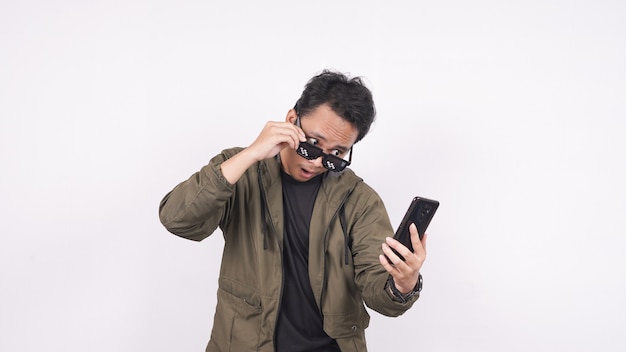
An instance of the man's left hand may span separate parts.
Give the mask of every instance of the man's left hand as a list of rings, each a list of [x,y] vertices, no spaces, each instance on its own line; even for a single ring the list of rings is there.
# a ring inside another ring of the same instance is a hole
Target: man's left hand
[[[405,246],[398,241],[390,237],[386,237],[386,242],[382,244],[382,248],[384,255],[380,255],[379,258],[381,264],[393,278],[396,287],[401,293],[405,294],[411,292],[417,283],[420,270],[426,258],[426,241],[427,237],[425,233],[421,241],[420,240],[415,224],[410,224],[409,230],[414,251],[413,253]],[[395,249],[398,253],[404,257],[404,261],[397,255],[393,252],[391,248]]]

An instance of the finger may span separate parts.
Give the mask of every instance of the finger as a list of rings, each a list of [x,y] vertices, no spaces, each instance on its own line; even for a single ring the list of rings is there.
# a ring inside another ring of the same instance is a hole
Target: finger
[[[254,142],[250,145],[251,149],[257,150],[258,157],[262,159],[274,156],[281,150],[287,147],[290,147],[294,149],[299,145],[299,132],[296,126],[283,122],[279,122],[269,121]]]
[[[390,237],[386,237],[386,244],[392,248],[396,251],[406,260],[412,253],[409,249],[400,242]]]
[[[285,148],[287,145],[293,149],[297,149],[301,140],[303,136],[300,129],[295,125],[283,122],[272,126],[271,132],[270,132],[274,139],[274,144],[282,144]]]
[[[294,150],[298,148],[300,142],[298,137],[297,134],[292,131],[285,131],[285,133],[280,136],[284,143],[289,145],[290,148]]]
[[[296,130],[299,137],[299,141],[303,142],[306,141],[306,136],[303,130],[299,127],[295,125],[292,125]]]
[[[291,145],[293,149],[297,149],[299,147],[299,143],[302,142],[306,141],[306,137],[302,129],[293,124],[288,124],[289,132],[290,137],[292,138],[292,142],[294,142],[289,145]]]
[[[404,262],[404,260],[400,257],[393,251],[388,243],[383,243],[382,246],[383,253],[388,257],[391,262],[390,264],[394,266],[397,270],[398,269],[406,265]],[[407,248],[402,245],[396,241],[398,245],[404,247],[405,249]],[[401,256],[403,254],[396,249]]]
[[[379,254],[379,260],[381,264],[385,269],[388,273],[394,273],[397,269],[390,263],[388,259],[385,255],[381,254],[380,256]]]
[[[281,127],[283,129],[282,133],[289,139],[289,145],[294,149],[298,148],[300,142],[306,140],[303,131],[298,127],[293,124],[288,123],[284,123]]]
[[[413,222],[409,227],[410,236],[411,240],[413,246],[414,254],[421,257],[425,252],[425,237],[421,240],[420,240],[418,231],[417,230],[416,226]]]

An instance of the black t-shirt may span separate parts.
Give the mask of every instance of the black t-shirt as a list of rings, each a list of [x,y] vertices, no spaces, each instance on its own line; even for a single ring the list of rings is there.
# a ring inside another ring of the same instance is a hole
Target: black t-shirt
[[[309,243],[309,229],[313,208],[322,180],[322,174],[306,182],[298,182],[282,171],[283,197],[285,226],[283,256],[284,280],[283,291],[276,331],[276,352],[341,352],[335,340],[329,337],[323,330],[323,319],[314,297],[310,283],[308,271]]]

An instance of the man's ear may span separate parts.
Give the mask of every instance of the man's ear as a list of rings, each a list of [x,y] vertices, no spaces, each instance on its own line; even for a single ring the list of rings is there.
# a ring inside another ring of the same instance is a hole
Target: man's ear
[[[297,119],[297,114],[295,110],[294,109],[290,109],[287,114],[285,121],[292,124],[295,124]]]

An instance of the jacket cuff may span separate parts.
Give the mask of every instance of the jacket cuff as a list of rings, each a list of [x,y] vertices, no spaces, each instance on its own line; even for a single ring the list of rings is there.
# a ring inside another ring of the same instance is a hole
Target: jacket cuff
[[[423,280],[421,273],[420,273],[415,287],[409,292],[405,294],[401,293],[396,287],[392,276],[389,276],[385,286],[385,289],[391,298],[396,302],[404,303],[413,302],[419,298],[420,294],[422,288]]]

